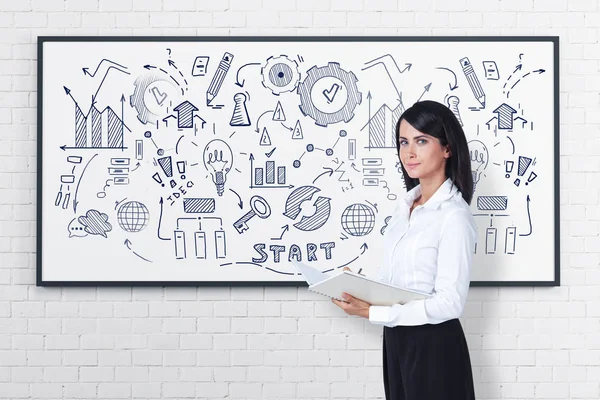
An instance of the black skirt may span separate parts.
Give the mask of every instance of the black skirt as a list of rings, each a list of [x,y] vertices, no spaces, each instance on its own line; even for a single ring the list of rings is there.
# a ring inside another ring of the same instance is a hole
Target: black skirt
[[[464,333],[459,319],[452,319],[439,324],[428,324],[416,326],[408,326],[384,327],[383,336],[383,372],[385,395],[387,400],[474,400],[475,396],[470,358]]]

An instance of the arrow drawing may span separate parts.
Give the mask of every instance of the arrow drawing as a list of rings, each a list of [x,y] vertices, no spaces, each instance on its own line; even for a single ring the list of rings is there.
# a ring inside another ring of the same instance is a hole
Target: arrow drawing
[[[312,183],[314,184],[321,176],[328,174],[330,178],[332,176],[334,171],[332,168],[328,167],[324,167],[322,168],[326,171],[320,174],[314,179]]]
[[[365,67],[361,70],[365,70],[374,66],[378,64],[382,64],[399,97],[397,98],[401,99],[402,97],[401,92],[399,88],[403,86],[403,80],[401,75],[406,71],[410,71],[412,64],[407,62],[404,69],[400,70],[394,58],[389,54],[384,55],[372,60],[365,63]]]
[[[263,116],[268,113],[273,113],[276,111],[274,110],[270,110],[263,112],[259,117],[258,119],[257,119],[255,132],[258,133],[260,133],[259,126],[259,122],[262,116]]]
[[[143,257],[131,249],[131,246],[132,242],[128,239],[127,238],[124,242],[124,245],[135,255],[143,260],[151,263],[152,261],[149,260]]]
[[[370,141],[372,137],[371,130],[371,124],[372,120],[371,107],[371,102],[372,98],[370,90],[369,89],[367,97],[368,101],[368,137]]]
[[[96,97],[104,82],[108,74],[111,69],[114,69],[120,72],[122,72],[128,75],[130,75],[130,73],[113,66],[110,66],[106,71],[106,72],[99,85],[96,91],[92,97],[92,104],[93,106],[96,102]]]
[[[148,70],[149,70],[154,68],[159,70],[165,74],[172,80],[173,80],[178,87],[180,87],[180,89],[183,96],[185,93],[183,88],[179,83],[169,72],[162,68],[158,67],[148,64],[147,64],[143,67]]]
[[[436,67],[436,69],[441,69],[449,71],[451,73],[452,73],[454,80],[454,84],[449,83],[449,87],[450,91],[452,91],[458,88],[457,79],[456,75],[451,69],[443,67]]]
[[[78,181],[75,192],[73,203],[73,209],[75,214],[77,211],[77,206],[79,202],[77,200],[78,191],[80,184],[80,183],[87,168],[91,162],[98,154],[97,153],[92,156],[83,169]]]
[[[171,238],[165,238],[161,237],[160,233],[161,223],[162,225],[163,206],[163,198],[161,197],[159,202],[160,206],[160,212],[158,225],[157,230],[157,235],[159,239],[167,241],[171,240]]]
[[[424,90],[420,97],[419,97],[417,101],[420,101],[423,95],[427,92],[428,92],[432,84],[431,81],[429,84],[424,87]]]
[[[239,76],[240,72],[244,67],[252,65],[262,65],[259,63],[247,63],[239,68],[236,74],[236,80],[235,84],[240,87],[243,87],[245,82],[245,80],[244,78],[241,83],[239,80]]]
[[[279,237],[272,237],[271,240],[282,240],[283,237],[285,233],[289,231],[289,225],[287,224],[281,227],[282,231]]]
[[[233,189],[229,188],[230,191],[235,194],[238,198],[238,205],[240,209],[243,209],[243,200],[242,200],[240,195],[235,191]]]
[[[124,66],[113,61],[106,59],[102,59],[97,66],[95,71],[91,75],[89,72],[89,68],[82,68],[84,75],[87,75],[91,77],[94,77],[98,71],[103,62],[105,61],[112,64],[116,65],[122,68],[122,69],[126,69],[128,68]]]
[[[515,82],[506,93],[508,99],[511,90],[520,82],[524,79],[531,74],[536,73],[539,75],[540,75],[546,71],[543,69],[539,69],[529,72],[526,73]]]
[[[527,211],[529,223],[529,232],[525,234],[519,234],[519,236],[528,236],[532,234],[532,226],[530,210],[530,198],[528,194],[527,197]]]
[[[177,67],[173,61],[172,60],[168,60],[169,65],[177,70],[181,77],[184,81],[186,86],[186,90],[188,90],[187,85],[188,87],[188,83],[186,79],[182,73]]]

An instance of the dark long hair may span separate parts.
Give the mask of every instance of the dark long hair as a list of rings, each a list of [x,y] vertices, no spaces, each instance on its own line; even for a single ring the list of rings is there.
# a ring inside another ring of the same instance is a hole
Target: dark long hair
[[[458,120],[451,110],[443,104],[434,101],[426,100],[415,103],[403,112],[396,125],[396,148],[400,157],[400,142],[399,138],[400,122],[404,120],[417,130],[437,138],[442,146],[450,145],[451,156],[446,161],[445,173],[459,190],[467,204],[471,203],[474,191],[474,187],[469,150],[465,134]],[[411,179],[401,162],[402,171],[407,191],[413,188],[419,184],[419,179]]]

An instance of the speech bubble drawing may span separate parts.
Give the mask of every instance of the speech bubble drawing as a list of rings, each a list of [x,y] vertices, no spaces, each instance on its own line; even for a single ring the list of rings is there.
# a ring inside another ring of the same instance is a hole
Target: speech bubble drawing
[[[108,221],[108,215],[93,209],[87,211],[85,216],[78,217],[78,222],[85,227],[84,230],[86,233],[94,235],[100,235],[107,238],[106,233],[112,230],[112,225]]]
[[[69,233],[69,238],[74,237],[84,237],[88,235],[88,234],[85,230],[85,226],[83,226],[80,222],[79,224],[78,218],[74,218],[68,225],[67,229]]]

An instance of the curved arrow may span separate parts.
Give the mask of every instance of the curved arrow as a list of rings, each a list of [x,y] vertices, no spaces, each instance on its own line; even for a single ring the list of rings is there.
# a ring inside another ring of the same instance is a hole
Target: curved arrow
[[[530,211],[530,198],[528,194],[527,196],[527,211],[529,222],[529,233],[525,234],[519,234],[519,236],[527,236],[531,235],[532,231],[532,227]]]
[[[182,93],[183,96],[184,94],[184,90],[176,79],[170,74],[165,69],[148,64],[147,64],[143,66],[145,67],[143,68],[150,70],[151,68],[155,68],[158,69],[165,74],[172,80],[173,80],[178,87],[180,87],[180,89]],[[187,80],[186,83],[187,85]]]
[[[145,261],[152,263],[153,262],[143,257],[134,251],[133,252],[132,250],[133,254],[142,259]]]
[[[258,119],[257,119],[255,132],[260,133],[259,128],[259,122],[261,118],[261,117],[270,112],[270,113],[274,113],[276,111],[274,110],[268,110],[270,111],[266,111],[260,115]]]
[[[77,206],[79,202],[77,200],[78,190],[83,176],[87,168],[91,162],[98,154],[99,153],[95,153],[90,159],[87,163],[82,172],[80,176],[76,187],[73,203],[73,208],[75,214],[76,212]]]
[[[241,208],[239,209],[243,209],[243,201],[237,192],[236,193],[233,189],[229,188],[229,190],[235,194],[238,198],[238,206]]]
[[[285,128],[290,131],[293,131],[294,129],[295,128],[289,127],[284,125],[282,121],[281,124],[284,128]]]
[[[451,69],[443,67],[436,67],[436,69],[443,69],[451,72],[454,78],[454,85],[449,84],[449,87],[451,91],[452,91],[458,88],[456,75]]]
[[[333,173],[334,172],[332,168],[328,167],[323,167],[326,171],[320,174],[314,179],[312,183],[314,184],[320,177],[324,175],[329,174],[329,177],[331,177]]]
[[[152,261],[149,260],[143,257],[131,249],[131,241],[128,240],[130,239],[126,239],[124,242],[124,245],[135,255],[143,260],[151,263]]]
[[[182,73],[177,67],[173,61],[172,60],[168,60],[168,64],[177,70],[177,71],[180,75],[184,81],[186,85],[187,87],[188,85],[188,83],[186,79]]]
[[[159,239],[167,241],[167,240],[171,240],[171,238],[162,238],[160,234],[160,230],[162,222],[163,208],[163,198],[161,197],[159,202],[160,204],[160,210],[159,221],[157,229],[157,235]]]
[[[243,87],[245,82],[245,80],[244,78],[240,84],[239,79],[239,74],[242,69],[247,66],[252,65],[262,65],[259,63],[247,63],[239,68],[237,71],[236,76],[236,82],[235,84],[240,87]]]
[[[511,91],[514,87],[524,79],[530,75],[534,73],[538,73],[538,75],[544,74],[545,70],[540,68],[541,69],[539,69],[524,73],[521,77],[517,79],[515,83],[513,83],[509,90],[506,93],[507,98],[508,98]],[[507,81],[503,87],[503,89],[507,86],[509,79],[510,81],[510,76],[507,80]],[[520,64],[519,67],[521,66]],[[517,68],[520,69],[522,68]]]
[[[508,83],[511,79],[513,75],[514,74],[518,71],[522,69],[522,64],[518,64],[520,65],[517,65],[513,72],[508,76],[503,86],[503,89],[505,89]]]

